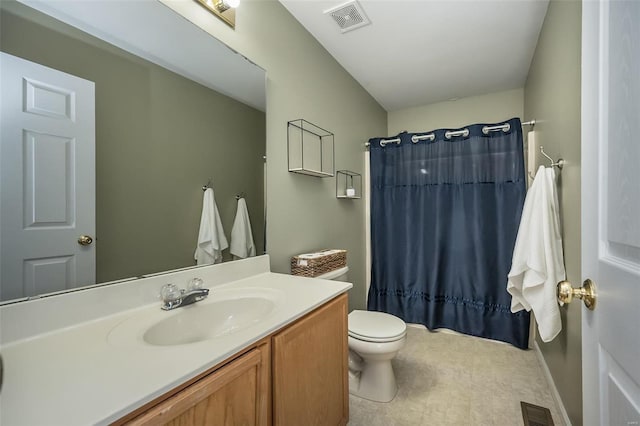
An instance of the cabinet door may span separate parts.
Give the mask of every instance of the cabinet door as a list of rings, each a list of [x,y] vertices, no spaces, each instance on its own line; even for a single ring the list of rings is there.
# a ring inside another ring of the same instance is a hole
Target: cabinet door
[[[348,361],[347,318],[347,296],[344,294],[308,315],[283,331],[275,335],[272,340],[273,356],[273,413],[274,425],[290,426],[295,425],[311,426],[316,425],[345,425],[348,420]]]
[[[261,425],[269,425],[269,351],[269,345],[265,344],[249,352],[198,381],[157,405],[132,421],[130,425],[164,425],[181,426],[204,425],[210,426]]]

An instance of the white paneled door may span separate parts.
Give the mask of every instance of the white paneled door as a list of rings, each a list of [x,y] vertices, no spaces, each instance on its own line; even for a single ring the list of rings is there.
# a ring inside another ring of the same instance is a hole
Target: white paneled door
[[[640,1],[617,1],[583,1],[582,96],[582,259],[583,280],[589,278],[596,283],[598,292],[595,310],[582,309],[583,403],[584,425],[640,426],[640,24]]]
[[[90,240],[95,234],[95,105],[94,83],[5,53],[0,53],[1,94],[0,201],[0,300],[8,300],[68,289],[95,283],[95,244]]]

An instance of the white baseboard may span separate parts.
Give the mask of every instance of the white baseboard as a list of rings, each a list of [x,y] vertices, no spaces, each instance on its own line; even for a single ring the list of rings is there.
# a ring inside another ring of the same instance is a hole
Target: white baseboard
[[[556,407],[561,416],[565,426],[572,426],[571,422],[569,418],[561,398],[549,369],[539,346],[537,341],[534,341],[533,345],[533,349],[536,354],[539,363],[542,368],[545,377],[547,381],[553,397]]]

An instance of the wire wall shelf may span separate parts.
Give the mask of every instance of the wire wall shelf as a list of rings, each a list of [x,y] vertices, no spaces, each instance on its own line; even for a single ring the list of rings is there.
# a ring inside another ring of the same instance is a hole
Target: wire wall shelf
[[[288,166],[288,171],[296,173],[319,177],[333,177],[335,174],[334,134],[333,133],[303,119],[298,119],[287,122]]]
[[[347,170],[338,170],[336,177],[336,198],[341,199],[360,199],[362,195],[362,178],[361,174]]]

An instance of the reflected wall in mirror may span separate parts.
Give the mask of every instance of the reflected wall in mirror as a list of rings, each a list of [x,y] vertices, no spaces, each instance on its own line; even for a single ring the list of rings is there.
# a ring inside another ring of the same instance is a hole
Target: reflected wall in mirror
[[[38,127],[41,113],[28,131],[20,130],[16,140],[6,136],[5,127],[15,116],[5,111],[3,87],[2,138],[0,172],[2,176],[0,218],[3,222],[0,237],[1,272],[0,301],[39,295],[44,293],[133,277],[195,265],[194,256],[200,221],[204,185],[211,179],[219,212],[228,239],[236,211],[236,194],[243,193],[248,207],[257,254],[264,254],[264,199],[265,113],[221,93],[106,42],[22,4],[3,0],[0,6],[0,50],[5,53],[95,83],[95,157],[75,158],[79,144],[70,143],[72,135],[62,142]],[[55,228],[71,228],[78,220],[74,216],[76,208],[95,196],[95,236],[91,228],[74,230],[71,242],[37,243],[36,255],[13,256],[27,245],[36,230],[48,232]],[[95,258],[95,278],[76,281],[71,266],[77,254],[92,253]],[[56,108],[56,88],[35,78],[34,88],[35,98]],[[67,196],[67,201],[41,214],[36,207],[49,195],[57,191]],[[72,166],[95,163],[95,185],[77,175]],[[14,234],[5,231],[5,219],[13,217],[28,233],[11,240]],[[84,233],[94,238],[93,244],[81,245],[77,239]],[[43,252],[45,245],[60,246],[70,247],[54,253]],[[15,191],[28,194],[17,202],[7,194]],[[10,158],[8,143],[17,144],[16,158]],[[183,25],[184,19],[158,2]],[[90,196],[82,195],[82,186],[89,186]],[[39,172],[28,164],[39,164],[45,172]],[[247,60],[241,60],[243,66],[258,68]],[[190,49],[190,45],[175,45],[174,49]],[[206,42],[221,43],[207,34]],[[16,282],[15,275],[24,276],[23,282]],[[118,2],[109,2],[116,8],[123,6]],[[231,260],[227,249],[224,260]],[[147,34],[151,31],[140,21]],[[52,183],[58,177],[62,184]]]

